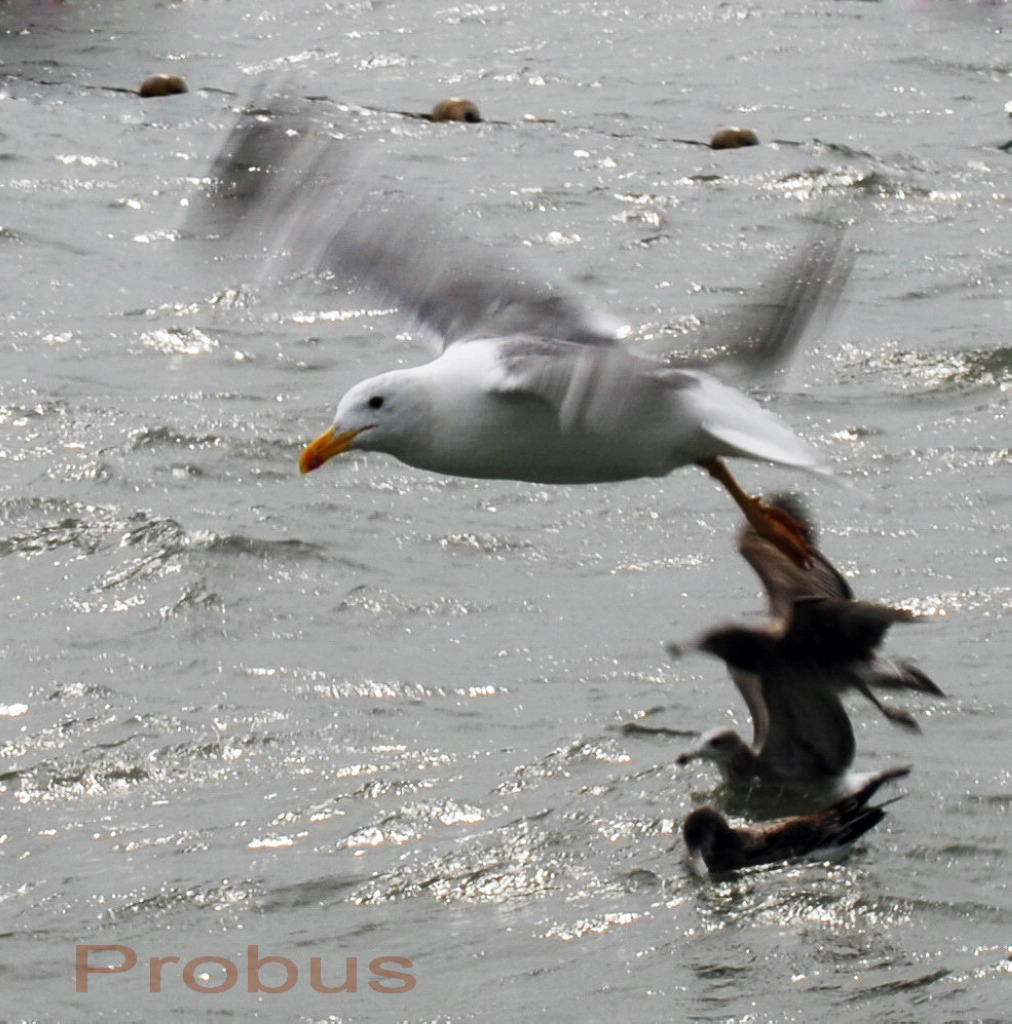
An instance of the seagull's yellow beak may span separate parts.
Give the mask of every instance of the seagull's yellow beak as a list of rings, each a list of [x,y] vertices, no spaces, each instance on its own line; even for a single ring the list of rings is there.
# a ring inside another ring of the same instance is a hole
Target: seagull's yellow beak
[[[345,452],[351,448],[354,438],[360,433],[362,428],[339,433],[331,428],[304,448],[301,454],[299,462],[300,473],[305,474],[318,468],[331,458]]]

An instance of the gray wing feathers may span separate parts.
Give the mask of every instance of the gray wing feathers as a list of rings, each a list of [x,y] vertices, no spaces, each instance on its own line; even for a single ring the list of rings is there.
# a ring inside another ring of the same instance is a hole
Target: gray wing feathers
[[[486,382],[488,389],[502,393],[527,394],[544,399],[555,408],[563,431],[579,429],[604,435],[616,430],[624,419],[632,417],[649,421],[648,408],[664,399],[672,384],[668,379],[671,372],[658,368],[656,364],[632,354],[620,346],[606,347],[581,345],[569,342],[548,341],[535,337],[516,337],[499,340],[500,357],[498,377]],[[688,386],[694,383],[683,375]]]
[[[817,550],[812,551],[812,565],[806,569],[799,567],[770,543],[757,535],[750,527],[739,536],[738,550],[759,577],[766,593],[768,609],[772,618],[785,622],[791,617],[796,598],[806,596],[825,596],[849,600],[854,596],[851,587],[835,567]]]
[[[695,374],[701,386],[695,394],[699,403],[698,410],[702,431],[725,446],[727,455],[740,455],[810,470],[816,472],[829,472],[814,449],[795,435],[782,421],[742,393],[705,374]],[[681,371],[688,376],[693,371]]]
[[[622,324],[548,283],[522,273],[496,259],[494,252],[468,245],[443,227],[449,213],[413,197],[404,197],[396,180],[383,184],[358,147],[315,130],[299,110],[285,109],[285,101],[274,99],[274,110],[251,110],[237,125],[214,167],[212,188],[191,218],[244,242],[254,239],[275,256],[286,274],[321,276],[362,287],[377,300],[398,307],[404,316],[444,345],[469,339],[527,333],[587,345],[612,344]]]
[[[769,731],[762,753],[762,758],[777,766],[778,773],[806,780],[835,777],[846,771],[853,762],[856,746],[852,725],[842,703],[836,695],[823,687],[811,686],[809,680],[782,674],[774,680],[765,676],[763,694],[768,709]]]
[[[729,671],[733,681],[746,704],[751,718],[753,733],[751,747],[756,751],[761,750],[768,742],[770,723],[769,711],[764,697],[762,680],[759,676],[729,667]]]
[[[755,378],[783,367],[792,358],[804,333],[815,323],[825,323],[840,297],[853,264],[853,248],[845,244],[846,226],[826,212],[814,222],[809,243],[787,269],[759,290],[760,298],[732,316],[732,326],[722,326],[719,342],[705,346],[706,356],[700,353],[669,357],[667,365],[684,368],[702,367],[726,377],[724,370],[732,371],[736,377]]]

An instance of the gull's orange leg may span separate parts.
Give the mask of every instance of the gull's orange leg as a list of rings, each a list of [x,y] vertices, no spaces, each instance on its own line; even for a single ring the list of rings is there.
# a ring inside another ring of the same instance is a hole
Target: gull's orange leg
[[[747,495],[732,475],[724,462],[718,456],[699,460],[698,464],[704,469],[729,492],[757,533],[772,544],[801,568],[806,569],[812,565],[811,549],[802,526],[792,517],[781,509],[765,505],[757,498]]]

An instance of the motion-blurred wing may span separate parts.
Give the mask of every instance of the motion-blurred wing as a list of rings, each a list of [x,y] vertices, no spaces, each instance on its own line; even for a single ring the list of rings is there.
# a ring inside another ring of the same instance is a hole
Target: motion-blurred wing
[[[753,733],[751,747],[755,750],[761,750],[768,743],[770,722],[768,709],[764,698],[762,681],[757,675],[729,667],[729,672],[734,683],[746,704],[751,718]]]
[[[760,298],[731,316],[733,326],[724,326],[720,338],[693,353],[669,356],[668,365],[683,368],[699,367],[724,376],[728,373],[753,378],[781,369],[792,358],[803,335],[810,327],[827,321],[841,295],[853,264],[853,249],[845,244],[846,228],[841,219],[830,217],[828,212],[814,223],[810,239],[800,254],[787,268],[760,290]]]
[[[795,602],[799,597],[816,596],[836,597],[845,600],[852,599],[853,593],[847,581],[825,556],[815,548],[810,548],[811,566],[802,569],[773,545],[759,536],[750,525],[739,535],[738,550],[760,578],[766,594],[769,614],[785,624],[792,616]]]
[[[769,717],[768,737],[759,755],[779,774],[805,781],[835,778],[847,770],[853,762],[856,746],[852,725],[839,697],[826,687],[812,685],[809,679],[789,673],[763,676],[763,694]]]
[[[339,286],[355,284],[378,300],[393,305],[443,347],[467,339],[525,334],[589,345],[608,345],[615,342],[622,324],[537,277],[521,273],[497,259],[493,250],[468,245],[444,227],[448,214],[415,197],[405,197],[399,181],[382,181],[380,172],[353,143],[337,139],[312,126],[302,110],[283,100],[275,100],[270,110],[261,105],[241,118],[213,165],[211,189],[191,215],[190,223],[264,248],[278,259],[272,273],[330,278]]]
[[[846,661],[869,656],[881,643],[892,624],[913,621],[917,617],[910,611],[869,602],[840,600],[835,598],[802,596],[795,600],[789,627],[783,641],[792,652],[806,650],[813,661]]]

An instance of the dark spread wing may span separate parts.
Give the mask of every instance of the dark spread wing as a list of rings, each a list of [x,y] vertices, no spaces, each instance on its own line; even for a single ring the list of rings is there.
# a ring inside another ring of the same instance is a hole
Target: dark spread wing
[[[467,339],[525,334],[589,345],[614,344],[621,324],[550,284],[503,263],[492,250],[468,245],[444,226],[450,214],[415,197],[404,196],[400,182],[383,176],[352,143],[334,138],[311,123],[299,105],[275,97],[242,116],[213,165],[211,188],[189,215],[190,228],[207,228],[246,244],[257,244],[278,258],[274,273],[332,278],[338,286],[353,284],[366,290],[374,299],[397,307],[404,316],[444,346]]]
[[[775,674],[768,672],[762,676],[763,697],[768,715],[768,736],[759,754],[776,774],[801,781],[815,781],[833,778],[845,772],[853,762],[856,746],[851,722],[838,696],[828,688],[812,685],[811,680],[787,671],[779,671]]]
[[[770,616],[785,623],[791,618],[795,602],[799,597],[823,596],[849,600],[853,595],[849,584],[834,566],[816,549],[811,549],[812,564],[806,569],[798,566],[777,548],[762,538],[749,526],[739,535],[738,550],[760,578],[766,594]]]
[[[861,601],[852,601],[840,608],[840,624],[849,642],[860,648],[873,650],[881,644],[890,626],[897,623],[908,623],[916,620],[916,614],[906,609],[897,608]]]
[[[732,668],[728,666],[731,677],[747,706],[751,718],[753,734],[751,746],[755,750],[760,750],[767,744],[769,733],[769,714],[764,695],[762,681],[758,675]]]
[[[877,658],[867,667],[862,679],[868,684],[888,689],[908,689],[945,697],[944,693],[936,683],[920,669],[907,661]]]
[[[795,601],[788,628],[783,639],[785,652],[789,651],[792,657],[806,657],[815,662],[842,662],[869,657],[881,643],[889,627],[895,623],[912,621],[917,617],[909,611],[868,602],[848,601],[827,597],[801,597]]]

